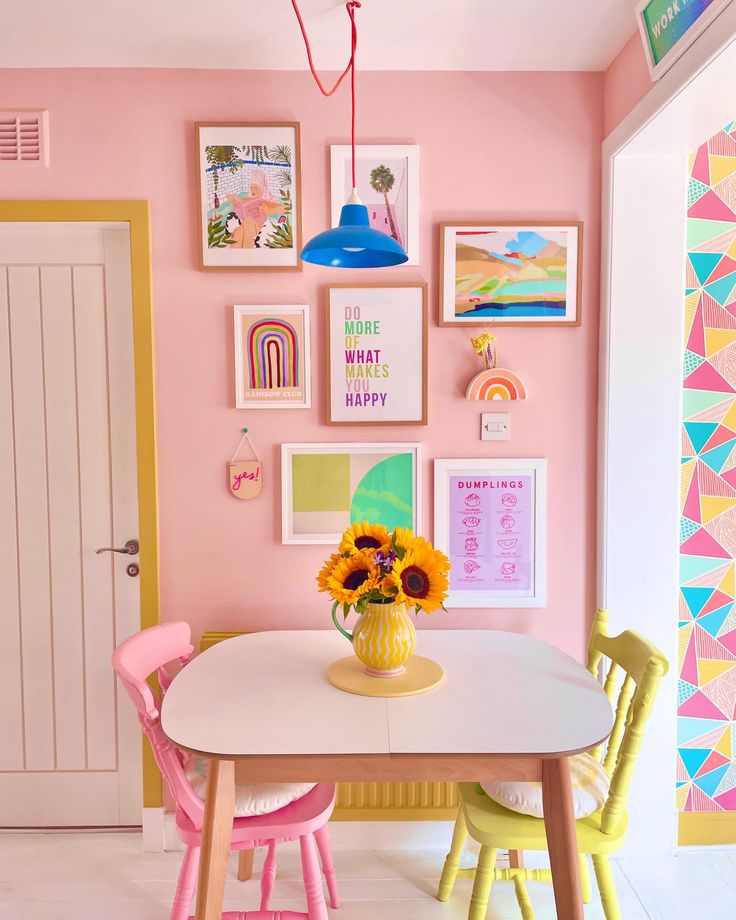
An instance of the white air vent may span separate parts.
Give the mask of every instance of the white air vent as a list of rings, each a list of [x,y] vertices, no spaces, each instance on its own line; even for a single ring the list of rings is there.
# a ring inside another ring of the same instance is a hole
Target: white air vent
[[[38,163],[48,166],[47,112],[43,110],[27,111],[0,111],[0,165],[9,162]]]

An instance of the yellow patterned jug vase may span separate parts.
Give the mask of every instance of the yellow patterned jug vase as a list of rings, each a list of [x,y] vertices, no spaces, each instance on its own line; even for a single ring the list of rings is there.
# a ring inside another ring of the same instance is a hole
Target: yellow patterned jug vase
[[[416,643],[416,630],[405,604],[390,603],[369,603],[353,631],[352,638],[354,651],[359,660],[363,663],[367,674],[378,677],[395,677],[404,673],[406,663],[413,655]]]

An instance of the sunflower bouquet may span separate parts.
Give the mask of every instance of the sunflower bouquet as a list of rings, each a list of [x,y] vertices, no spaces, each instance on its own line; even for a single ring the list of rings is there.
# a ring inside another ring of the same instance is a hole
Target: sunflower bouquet
[[[344,533],[337,552],[331,555],[322,568],[317,578],[319,590],[328,593],[333,601],[332,620],[341,606],[345,619],[353,606],[358,614],[363,614],[370,603],[389,603],[404,604],[429,614],[442,607],[448,591],[448,576],[450,565],[448,558],[428,541],[405,528],[396,527],[391,533],[381,524],[353,523]]]

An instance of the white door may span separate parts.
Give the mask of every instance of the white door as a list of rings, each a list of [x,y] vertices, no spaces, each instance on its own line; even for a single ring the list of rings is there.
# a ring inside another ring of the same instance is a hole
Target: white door
[[[0,826],[89,826],[141,824],[141,739],[132,705],[116,685],[109,658],[115,645],[139,628],[139,578],[126,570],[139,556],[95,551],[137,539],[138,522],[129,229],[127,224],[0,222]]]

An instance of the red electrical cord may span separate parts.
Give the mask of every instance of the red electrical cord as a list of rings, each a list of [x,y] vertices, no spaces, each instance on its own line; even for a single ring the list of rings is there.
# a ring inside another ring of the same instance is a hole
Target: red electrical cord
[[[346,4],[346,10],[351,22],[351,53],[349,61],[345,69],[330,90],[326,90],[317,73],[313,62],[310,44],[298,5],[297,0],[291,0],[302,34],[305,43],[310,70],[322,94],[327,97],[333,95],[349,71],[351,75],[351,139],[352,161],[352,185],[354,189],[356,185],[355,150],[355,57],[357,45],[357,30],[354,15],[354,8],[361,8],[361,3],[356,0],[350,0]]]

